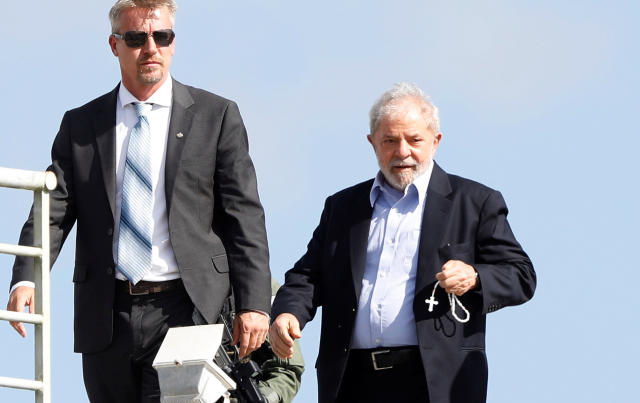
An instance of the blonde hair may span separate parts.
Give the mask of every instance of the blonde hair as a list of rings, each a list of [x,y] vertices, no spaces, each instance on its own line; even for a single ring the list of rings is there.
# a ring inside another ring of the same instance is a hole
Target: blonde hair
[[[109,15],[112,33],[118,33],[120,16],[125,9],[134,8],[142,8],[152,10],[158,9],[164,7],[168,8],[172,21],[175,21],[175,16],[177,9],[177,3],[173,0],[117,0],[116,2],[110,10]]]

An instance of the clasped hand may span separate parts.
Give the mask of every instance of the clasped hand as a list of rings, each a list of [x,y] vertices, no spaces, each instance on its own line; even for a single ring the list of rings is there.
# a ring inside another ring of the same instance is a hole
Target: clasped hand
[[[442,267],[442,271],[436,274],[436,278],[447,293],[452,293],[458,296],[461,296],[478,285],[477,273],[473,267],[459,260],[448,260]]]
[[[281,313],[275,320],[271,326],[269,332],[271,347],[273,351],[279,358],[284,359],[292,358],[294,351],[294,341],[302,336],[298,319],[293,314],[287,313]]]

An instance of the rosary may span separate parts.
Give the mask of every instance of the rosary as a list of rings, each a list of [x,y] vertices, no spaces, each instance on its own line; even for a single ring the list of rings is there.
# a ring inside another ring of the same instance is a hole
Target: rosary
[[[457,321],[461,323],[465,323],[469,321],[470,317],[470,313],[463,305],[459,300],[457,296],[453,293],[447,293],[451,310],[453,316]],[[428,310],[429,312],[433,312],[434,305],[438,305],[439,303],[435,298],[435,293],[437,288],[440,284],[439,280],[435,284],[430,298],[426,299],[425,303],[429,305]],[[466,316],[464,319],[462,319],[456,315],[456,303],[465,312]]]

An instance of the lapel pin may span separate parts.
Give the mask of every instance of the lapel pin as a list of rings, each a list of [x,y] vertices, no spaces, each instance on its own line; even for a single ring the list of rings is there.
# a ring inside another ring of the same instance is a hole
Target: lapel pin
[[[183,134],[182,132],[178,132],[176,135],[177,138],[183,138]]]

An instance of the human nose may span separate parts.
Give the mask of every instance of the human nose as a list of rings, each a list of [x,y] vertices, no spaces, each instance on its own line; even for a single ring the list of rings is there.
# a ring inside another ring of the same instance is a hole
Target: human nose
[[[410,156],[410,148],[407,142],[403,140],[402,140],[397,143],[397,146],[395,152],[396,152],[396,156],[400,158],[400,159],[404,159]]]
[[[148,53],[152,54],[157,53],[157,46],[155,42],[154,38],[152,34],[149,34],[147,40],[143,46],[144,53]]]

